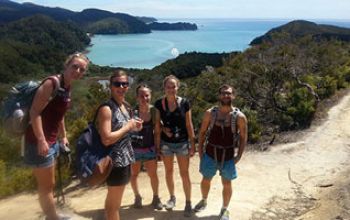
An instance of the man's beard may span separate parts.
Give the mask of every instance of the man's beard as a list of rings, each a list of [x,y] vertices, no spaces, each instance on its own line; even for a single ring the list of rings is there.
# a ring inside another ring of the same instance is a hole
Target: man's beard
[[[232,100],[220,100],[221,105],[224,106],[231,106],[232,102]]]

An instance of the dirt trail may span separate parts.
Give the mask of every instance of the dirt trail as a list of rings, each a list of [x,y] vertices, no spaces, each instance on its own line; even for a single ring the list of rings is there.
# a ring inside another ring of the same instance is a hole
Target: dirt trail
[[[247,152],[238,165],[238,179],[233,182],[234,191],[230,206],[232,219],[245,220],[251,219],[256,220],[262,220],[266,219],[277,220],[299,219],[310,220],[350,219],[350,160],[350,94],[348,94],[334,107],[329,112],[329,116],[322,125],[308,130],[304,138],[294,143],[277,145],[265,152]],[[123,201],[123,208],[121,212],[121,219],[155,219],[159,220],[166,219],[184,219],[182,211],[184,207],[184,197],[177,167],[175,165],[177,206],[172,212],[162,211],[153,211],[148,205],[151,201],[151,190],[148,178],[145,173],[141,173],[139,181],[143,202],[146,206],[139,211],[129,207],[133,202],[133,196],[130,186],[127,187]],[[67,188],[67,195],[68,205],[61,211],[73,215],[75,219],[103,219],[103,206],[107,188],[103,187],[94,190],[86,189],[70,190],[74,188],[74,184]],[[35,194],[23,194],[0,201],[0,219],[41,219],[40,211]],[[213,179],[207,209],[188,219],[195,219],[212,220],[216,219],[222,203],[221,196],[222,185],[218,176]],[[198,171],[199,158],[195,156],[191,162],[192,194],[193,205],[201,199],[199,186],[201,177]],[[160,190],[160,196],[164,202],[168,196],[165,184],[163,164],[159,162]]]

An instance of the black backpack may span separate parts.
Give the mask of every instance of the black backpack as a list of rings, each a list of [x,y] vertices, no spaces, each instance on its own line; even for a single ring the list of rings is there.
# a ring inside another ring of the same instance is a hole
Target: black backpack
[[[93,121],[88,123],[88,126],[84,130],[80,136],[78,137],[76,149],[76,164],[77,174],[80,180],[90,186],[95,186],[100,184],[104,182],[110,173],[112,169],[112,161],[110,157],[109,158],[110,149],[104,146],[101,140],[101,138],[95,125],[97,115],[101,107],[108,106],[112,109],[112,107],[107,103],[103,103],[105,104],[100,105],[96,111]]]

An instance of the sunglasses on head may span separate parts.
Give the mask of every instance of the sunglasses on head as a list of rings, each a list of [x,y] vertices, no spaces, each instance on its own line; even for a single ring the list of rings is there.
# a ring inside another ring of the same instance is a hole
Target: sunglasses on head
[[[73,54],[72,57],[80,57],[88,61],[90,61],[89,58],[83,53],[77,52]]]
[[[129,82],[122,82],[114,81],[116,82],[112,82],[112,85],[115,87],[120,87],[124,88],[129,87]]]

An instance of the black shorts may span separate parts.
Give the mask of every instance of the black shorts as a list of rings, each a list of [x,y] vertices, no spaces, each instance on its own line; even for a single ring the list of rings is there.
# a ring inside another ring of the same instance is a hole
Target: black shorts
[[[131,173],[131,168],[129,164],[128,166],[124,167],[113,167],[113,168],[109,176],[108,176],[106,181],[108,186],[120,186],[125,185],[130,181]]]

